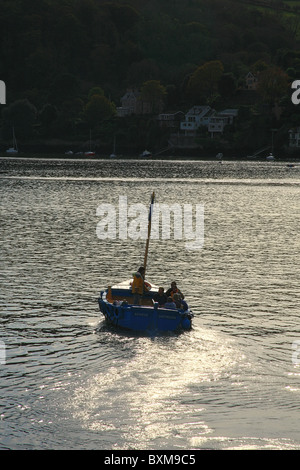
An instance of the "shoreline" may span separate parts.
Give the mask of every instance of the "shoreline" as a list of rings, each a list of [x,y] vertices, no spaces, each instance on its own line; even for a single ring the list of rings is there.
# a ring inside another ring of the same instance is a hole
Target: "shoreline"
[[[79,161],[83,162],[100,161],[139,161],[143,162],[164,161],[203,161],[219,163],[226,162],[242,161],[247,162],[265,162],[272,163],[276,162],[291,163],[295,163],[300,162],[300,154],[289,155],[285,155],[281,157],[274,155],[274,161],[268,161],[267,159],[268,155],[255,157],[249,156],[243,156],[239,157],[235,155],[231,156],[225,155],[221,160],[212,155],[208,154],[206,156],[200,155],[162,155],[146,157],[142,157],[138,155],[122,155],[111,157],[108,155],[98,155],[92,156],[61,154],[63,153],[28,153],[22,152],[19,154],[10,155],[0,151],[0,161],[9,160],[35,160],[40,161],[44,160],[65,161]]]

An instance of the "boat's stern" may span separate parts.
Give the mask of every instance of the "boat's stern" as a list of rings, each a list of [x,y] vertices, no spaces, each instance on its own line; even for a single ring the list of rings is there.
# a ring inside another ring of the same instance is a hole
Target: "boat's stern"
[[[188,330],[192,328],[192,323],[193,313],[189,310],[186,311],[174,309],[159,308],[158,304],[153,301],[151,305],[133,305],[126,300],[121,301],[111,298],[111,291],[108,289],[100,292],[98,301],[100,310],[108,322],[116,326],[137,331],[165,331]]]

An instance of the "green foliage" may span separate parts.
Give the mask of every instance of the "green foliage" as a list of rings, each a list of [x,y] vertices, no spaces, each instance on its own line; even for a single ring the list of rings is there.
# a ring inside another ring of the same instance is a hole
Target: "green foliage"
[[[290,31],[290,23],[280,21],[280,17],[254,9],[250,10],[236,0],[198,0],[187,2],[156,0],[150,3],[145,1],[107,2],[92,0],[2,0],[0,7],[1,24],[0,39],[0,62],[3,77],[12,91],[24,92],[34,87],[45,89],[64,73],[73,74],[81,85],[88,81],[93,85],[99,84],[105,90],[120,95],[126,86],[140,84],[149,79],[159,80],[166,85],[171,84],[178,85],[184,78],[184,71],[197,67],[218,57],[224,65],[225,71],[234,73],[239,63],[249,65],[260,59],[273,61],[279,48],[291,51],[295,49],[296,41]],[[146,69],[151,75],[146,77]]]
[[[3,123],[2,134],[4,139],[10,139],[12,134],[12,129],[14,128],[16,135],[21,138],[25,139],[33,135],[33,126],[35,122],[36,118],[37,111],[35,107],[26,99],[16,101],[7,107],[3,109],[2,115],[3,119]]]
[[[262,8],[237,0],[121,0],[117,1],[99,0],[0,0],[1,27],[0,32],[0,78],[6,82],[9,105],[19,99],[29,99],[38,110],[38,125],[36,130],[41,136],[74,135],[81,129],[83,134],[92,126],[104,126],[103,120],[115,118],[115,105],[119,107],[120,99],[127,87],[143,87],[142,94],[147,95],[154,113],[163,99],[172,110],[186,110],[191,104],[220,103],[234,99],[236,91],[241,86],[248,71],[264,73],[268,69],[280,69],[281,79],[286,72],[290,79],[300,78],[299,41],[300,23],[298,10],[291,8],[288,12],[279,10],[279,4],[270,1],[270,8]],[[268,92],[269,85],[262,85],[261,96],[268,102],[284,94],[284,86],[278,86],[276,91]],[[33,136],[33,125],[36,121],[29,120],[27,128],[21,125],[20,135]],[[3,118],[4,135],[9,127],[9,111]],[[146,138],[149,133],[146,124],[140,134]],[[160,84],[147,92],[150,82]],[[108,126],[105,132],[116,132]],[[127,135],[131,135],[131,131],[126,130]]]
[[[162,103],[166,95],[166,89],[159,81],[155,80],[149,80],[142,85],[141,92],[141,97],[143,101],[150,103],[151,107],[151,113],[159,112]]]
[[[195,71],[192,75],[188,83],[187,92],[193,102],[198,104],[205,103],[209,104],[212,100],[213,96],[217,93],[218,89],[218,85],[223,73],[224,69],[223,64],[219,61],[210,61],[199,67]]]
[[[88,124],[92,128],[98,125],[105,119],[111,118],[115,113],[115,107],[113,103],[108,100],[105,96],[97,94],[91,95],[91,97],[85,108],[85,112]]]
[[[88,94],[88,98],[89,100],[93,97],[91,96],[97,95],[104,96],[104,90],[100,87],[94,86],[96,87],[92,87]]]
[[[59,104],[69,99],[75,98],[79,93],[79,84],[76,76],[72,74],[68,73],[64,73],[56,76],[50,86],[50,90],[48,98],[50,103]]]
[[[270,67],[260,73],[259,78],[258,87],[258,91],[261,95],[264,101],[269,104],[273,105],[279,101],[288,91],[288,87],[289,83],[287,74],[282,71],[280,68]]]

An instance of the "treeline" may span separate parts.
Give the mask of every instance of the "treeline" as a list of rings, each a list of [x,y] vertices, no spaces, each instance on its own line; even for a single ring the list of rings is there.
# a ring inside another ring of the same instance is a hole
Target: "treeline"
[[[123,135],[134,135],[137,124],[132,117],[126,123],[116,122],[115,114],[116,106],[120,106],[120,99],[128,87],[140,89],[145,82],[155,80],[165,88],[165,108],[171,110],[187,110],[200,94],[197,84],[191,93],[191,80],[199,67],[216,60],[222,64],[222,72],[219,85],[214,90],[220,104],[228,104],[236,91],[242,87],[246,73],[259,63],[264,67],[277,68],[291,78],[300,78],[300,60],[298,50],[298,22],[287,22],[278,15],[245,6],[237,0],[150,0],[105,1],[97,0],[2,0],[0,4],[1,27],[0,32],[0,78],[5,81],[7,89],[7,103],[2,116],[2,137],[8,140],[12,125],[18,127],[17,134],[25,140],[34,138],[80,138],[87,135],[90,128],[97,136],[109,142],[118,131]],[[142,136],[149,139],[149,128],[156,138],[162,139],[153,121],[144,119]],[[210,92],[209,100],[215,99]]]

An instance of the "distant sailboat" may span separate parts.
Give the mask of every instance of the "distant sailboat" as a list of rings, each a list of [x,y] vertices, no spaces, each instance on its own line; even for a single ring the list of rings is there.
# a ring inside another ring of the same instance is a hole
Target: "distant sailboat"
[[[89,151],[87,151],[83,154],[86,156],[94,156],[95,154],[95,152],[91,150],[91,129],[90,131],[89,146]]]
[[[18,149],[17,142],[15,135],[14,126],[13,128],[13,147],[10,148],[6,150],[6,153],[12,154],[16,154],[18,153]]]
[[[273,156],[274,144],[274,132],[278,131],[276,130],[278,129],[271,129],[272,133],[272,134],[271,151],[269,155],[266,158],[267,161],[274,161],[275,159],[274,154]]]
[[[116,137],[114,136],[113,152],[114,153],[110,154],[110,158],[116,158],[116,152],[115,154],[116,150]]]

